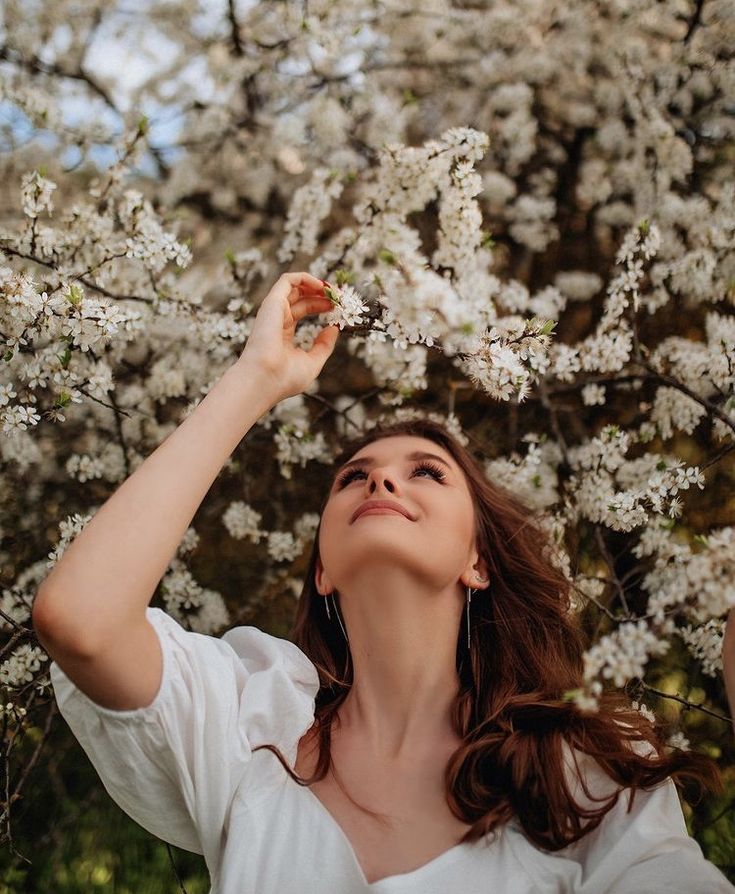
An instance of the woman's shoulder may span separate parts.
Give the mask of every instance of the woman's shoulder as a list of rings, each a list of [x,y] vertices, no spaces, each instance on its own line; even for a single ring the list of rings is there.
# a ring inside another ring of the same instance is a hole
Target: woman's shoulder
[[[306,654],[291,640],[268,633],[257,627],[249,625],[240,625],[228,629],[221,637],[221,641],[227,644],[238,657],[250,673],[273,667],[284,669],[293,681],[316,691],[319,687],[319,676],[316,667]]]

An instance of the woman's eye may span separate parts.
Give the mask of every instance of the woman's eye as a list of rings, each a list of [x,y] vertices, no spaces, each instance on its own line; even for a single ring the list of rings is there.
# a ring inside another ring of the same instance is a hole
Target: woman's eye
[[[430,463],[420,463],[414,471],[414,475],[421,471],[426,471],[430,473],[432,477],[439,481],[444,480],[445,474],[442,469]]]
[[[362,469],[352,469],[339,477],[337,483],[339,488],[343,487],[359,474],[366,474]]]
[[[422,472],[428,472],[435,480],[442,481],[446,475],[442,469],[430,463],[420,463],[412,470],[412,477],[417,475]],[[354,468],[346,472],[337,479],[337,488],[341,489],[353,480],[359,475],[367,476],[366,470],[359,468]]]

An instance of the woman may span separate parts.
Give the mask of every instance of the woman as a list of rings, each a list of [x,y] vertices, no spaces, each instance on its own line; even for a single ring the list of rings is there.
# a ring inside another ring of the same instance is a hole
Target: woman
[[[285,274],[264,299],[243,355],[186,420],[109,499],[61,558],[39,592],[33,614],[37,633],[53,659],[51,675],[60,708],[115,801],[145,828],[176,845],[205,855],[215,893],[254,894],[302,892],[514,892],[722,892],[735,890],[687,834],[672,777],[695,779],[717,789],[714,766],[702,755],[656,753],[658,738],[644,717],[610,696],[599,715],[583,716],[561,696],[581,681],[582,638],[568,607],[569,584],[553,563],[547,540],[520,502],[487,482],[472,458],[443,428],[427,421],[374,430],[345,448],[324,503],[291,641],[239,626],[217,638],[185,631],[172,617],[147,603],[207,489],[238,441],[269,406],[306,388],[320,372],[337,341],[334,326],[323,329],[309,353],[292,345],[298,319],[331,309],[320,282],[307,274]]]

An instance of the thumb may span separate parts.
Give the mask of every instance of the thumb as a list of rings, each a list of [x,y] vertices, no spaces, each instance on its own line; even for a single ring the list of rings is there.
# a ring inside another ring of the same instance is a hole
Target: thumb
[[[318,362],[320,371],[324,365],[334,349],[340,331],[337,324],[329,324],[322,329],[315,339],[311,348],[308,352],[308,356]]]

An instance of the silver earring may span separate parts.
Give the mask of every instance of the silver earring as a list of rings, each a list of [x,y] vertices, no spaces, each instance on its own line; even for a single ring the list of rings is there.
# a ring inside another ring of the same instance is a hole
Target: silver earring
[[[341,619],[334,597],[334,591],[333,591],[325,597],[325,605],[328,619],[331,621],[331,615],[328,602],[330,596],[331,596],[334,609],[336,615],[346,641],[349,643],[349,639]]]
[[[468,585],[467,588],[466,608],[467,628],[467,645],[468,651],[470,648],[470,606],[472,590]]]
[[[349,640],[339,612],[334,597],[334,590],[331,595],[332,595],[332,599],[334,610],[343,633],[345,639],[348,644]]]
[[[476,592],[477,588],[473,589],[467,586],[466,612],[467,624],[467,648],[470,649],[471,642],[470,637],[470,605],[472,592]],[[484,578],[477,575],[477,579],[484,582],[489,579]]]

